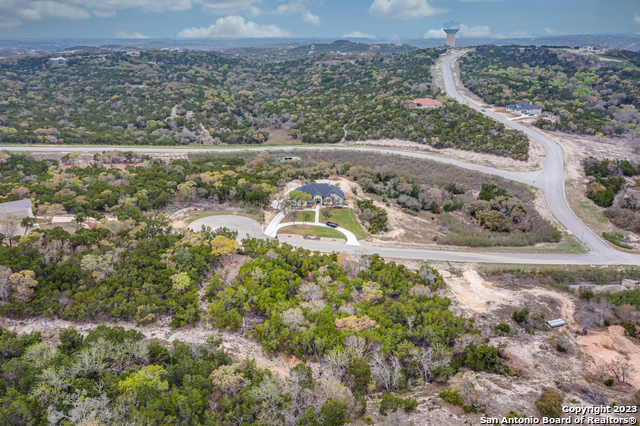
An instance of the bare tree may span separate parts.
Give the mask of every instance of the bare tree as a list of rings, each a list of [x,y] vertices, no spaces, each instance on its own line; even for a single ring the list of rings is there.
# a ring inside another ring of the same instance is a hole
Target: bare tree
[[[431,347],[425,348],[416,348],[412,349],[411,354],[413,361],[417,363],[419,367],[425,383],[429,382],[431,378],[431,371],[432,363],[433,351]]]
[[[606,372],[614,376],[618,383],[626,383],[626,376],[635,370],[633,366],[630,361],[623,357],[619,355],[614,360],[610,362],[605,364],[604,368]]]
[[[592,329],[602,327],[605,321],[613,318],[613,311],[614,305],[606,299],[592,299],[582,305],[575,315],[575,317],[582,327],[586,329]]]
[[[371,374],[376,378],[376,382],[381,384],[388,392],[391,388],[391,368],[387,365],[385,357],[379,353],[374,354],[369,363],[371,370]]]
[[[12,238],[18,234],[20,230],[20,225],[22,218],[21,216],[14,212],[8,212],[0,217],[0,232],[2,232],[8,240],[10,247],[12,244]]]
[[[398,358],[394,356],[391,356],[388,363],[384,355],[376,352],[369,362],[372,375],[377,378],[376,382],[382,384],[387,391],[392,391],[397,388],[398,385],[402,379],[402,375],[401,371],[402,367]]]
[[[11,288],[11,283],[9,279],[12,274],[13,274],[12,270],[4,266],[0,266],[0,301],[7,303]]]

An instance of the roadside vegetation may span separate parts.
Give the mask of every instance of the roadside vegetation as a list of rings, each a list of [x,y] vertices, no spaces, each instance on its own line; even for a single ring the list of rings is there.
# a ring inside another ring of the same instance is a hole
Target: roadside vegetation
[[[587,186],[586,196],[599,206],[607,208],[603,213],[616,227],[639,234],[640,232],[640,195],[637,190],[640,180],[640,165],[624,160],[600,160],[590,157],[584,160],[584,170],[590,182]],[[605,239],[623,248],[633,248],[620,240],[625,240],[625,234],[621,232],[603,235]],[[624,191],[623,196],[618,196],[619,192]],[[626,179],[632,180],[631,184]]]
[[[138,59],[122,53],[111,53],[103,63],[91,58],[70,57],[67,66],[53,66],[48,57],[31,57],[2,62],[0,68],[3,78],[0,82],[0,143],[15,143],[143,145],[204,145],[269,143],[273,133],[280,142],[285,134],[290,140],[306,143],[332,143],[355,140],[397,138],[431,145],[437,148],[452,147],[526,160],[528,156],[528,141],[524,134],[510,130],[466,106],[449,101],[441,108],[430,110],[409,108],[415,98],[435,96],[429,68],[441,53],[433,48],[403,53],[367,55],[352,61],[335,60],[331,54],[277,63],[240,60],[210,52],[187,51],[183,52],[143,51]]]
[[[603,62],[581,55],[570,54],[561,50],[544,47],[494,46],[480,46],[461,60],[462,76],[465,86],[488,103],[500,106],[528,101],[542,107],[548,118],[538,120],[535,125],[544,129],[599,136],[623,136],[631,140],[638,137],[638,126],[640,122],[640,114],[637,109],[640,105],[640,88],[636,83],[640,78],[640,70],[625,63]],[[614,56],[636,60],[633,52],[617,51]]]

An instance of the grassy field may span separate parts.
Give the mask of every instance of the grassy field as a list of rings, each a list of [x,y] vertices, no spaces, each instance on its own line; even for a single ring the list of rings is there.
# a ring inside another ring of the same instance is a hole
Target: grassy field
[[[320,237],[331,238],[337,238],[344,239],[345,237],[342,233],[333,229],[319,226],[314,226],[295,225],[291,226],[285,227],[279,230],[279,233],[286,234],[290,234],[299,235]]]
[[[301,223],[305,221],[304,218],[304,214],[307,213],[309,214],[309,218],[307,222],[314,222],[315,214],[315,212],[311,211],[295,211],[296,217],[295,221],[296,223],[300,222]]]
[[[221,210],[219,211],[208,211],[192,212],[187,220],[189,224],[198,219],[199,219],[211,216],[234,215],[246,217],[255,220],[259,222],[261,221],[259,213],[257,214],[252,213],[244,211]]]
[[[341,227],[346,229],[350,231],[359,239],[366,239],[367,235],[364,229],[360,225],[357,221],[354,211],[351,209],[332,209],[332,215],[329,221],[337,223]],[[321,220],[324,221],[324,219],[321,214]]]

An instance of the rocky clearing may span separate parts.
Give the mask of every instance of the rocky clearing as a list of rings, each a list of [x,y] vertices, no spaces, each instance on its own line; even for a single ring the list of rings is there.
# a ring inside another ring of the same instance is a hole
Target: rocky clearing
[[[484,414],[464,413],[462,408],[445,403],[436,395],[448,387],[459,389],[464,378],[471,380],[477,395],[486,407],[486,417],[504,417],[512,410],[528,416],[540,416],[534,402],[544,386],[564,394],[564,404],[574,407],[595,405],[590,395],[595,394],[609,403],[629,404],[631,396],[640,385],[640,341],[624,336],[622,327],[614,326],[591,332],[585,336],[577,335],[579,329],[572,320],[578,300],[572,293],[522,280],[511,285],[500,282],[488,282],[469,264],[451,273],[440,270],[448,287],[438,290],[439,295],[449,297],[452,301],[451,310],[457,315],[475,319],[476,325],[493,346],[500,347],[501,360],[517,375],[511,376],[472,372],[462,373],[452,378],[444,385],[433,383],[415,389],[402,397],[410,396],[417,399],[419,405],[409,416],[416,426],[478,424]],[[203,343],[210,335],[219,334],[223,339],[223,345],[235,361],[254,358],[258,365],[286,377],[290,368],[301,362],[294,357],[285,357],[282,353],[271,357],[251,338],[238,333],[209,328],[202,323],[195,327],[171,328],[166,316],[151,324],[145,325],[120,321],[107,324],[137,330],[150,339],[155,339],[169,347],[175,339],[194,344]],[[496,323],[505,322],[517,328],[511,317],[511,313],[524,307],[544,312],[547,318],[564,318],[568,326],[548,331],[538,331],[532,335],[519,330],[516,336],[496,336],[494,327]],[[103,323],[98,321],[75,323],[58,319],[40,317],[22,320],[1,318],[0,326],[19,333],[40,331],[46,341],[57,345],[59,329],[74,326],[83,334]],[[635,367],[626,384],[616,384],[612,387],[604,386],[603,381],[609,377],[603,373],[603,364],[621,355],[632,361]],[[232,259],[228,259],[216,272],[229,271],[229,280],[235,279],[239,269],[248,259],[236,254]],[[381,393],[369,396],[367,413],[379,424],[385,419],[378,412]],[[555,351],[556,340],[563,335],[572,343],[567,353]],[[309,363],[316,378],[327,372],[321,363]],[[418,263],[408,261],[407,266],[416,267]],[[351,423],[355,425],[364,424],[361,419]]]

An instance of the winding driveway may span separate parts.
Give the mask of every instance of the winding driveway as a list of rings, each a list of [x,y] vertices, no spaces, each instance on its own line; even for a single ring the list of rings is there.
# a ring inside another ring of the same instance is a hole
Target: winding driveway
[[[347,245],[341,246],[320,242],[300,241],[290,242],[290,244],[322,252],[345,251],[355,254],[378,254],[384,257],[412,259],[427,259],[451,261],[498,263],[541,264],[621,264],[640,265],[640,256],[618,251],[601,239],[579,220],[567,203],[565,193],[563,155],[561,147],[544,135],[501,116],[490,111],[483,111],[479,106],[469,103],[470,107],[509,127],[523,132],[543,145],[546,151],[546,168],[540,171],[521,173],[503,170],[420,153],[357,147],[325,147],[307,146],[294,148],[304,150],[346,150],[390,154],[432,160],[502,177],[540,188],[544,191],[547,203],[552,212],[568,230],[587,244],[591,251],[582,255],[565,255],[525,253],[499,253],[398,249],[379,247]],[[195,221],[190,225],[190,229],[198,229],[205,224],[209,226],[225,226],[256,237],[265,238],[276,233],[282,219],[271,223],[264,234],[258,223],[246,218],[234,216],[213,216]],[[233,149],[167,148],[143,147],[127,147],[122,149],[138,152],[162,152],[167,153],[264,151],[265,147],[254,147]],[[114,147],[66,147],[60,146],[52,147],[27,146],[1,148],[8,151],[57,152],[101,152]],[[464,53],[457,51],[443,61],[443,77],[448,95],[460,102],[467,102],[456,89],[451,68],[452,63]],[[274,151],[280,150],[291,152],[291,148],[268,148]]]

